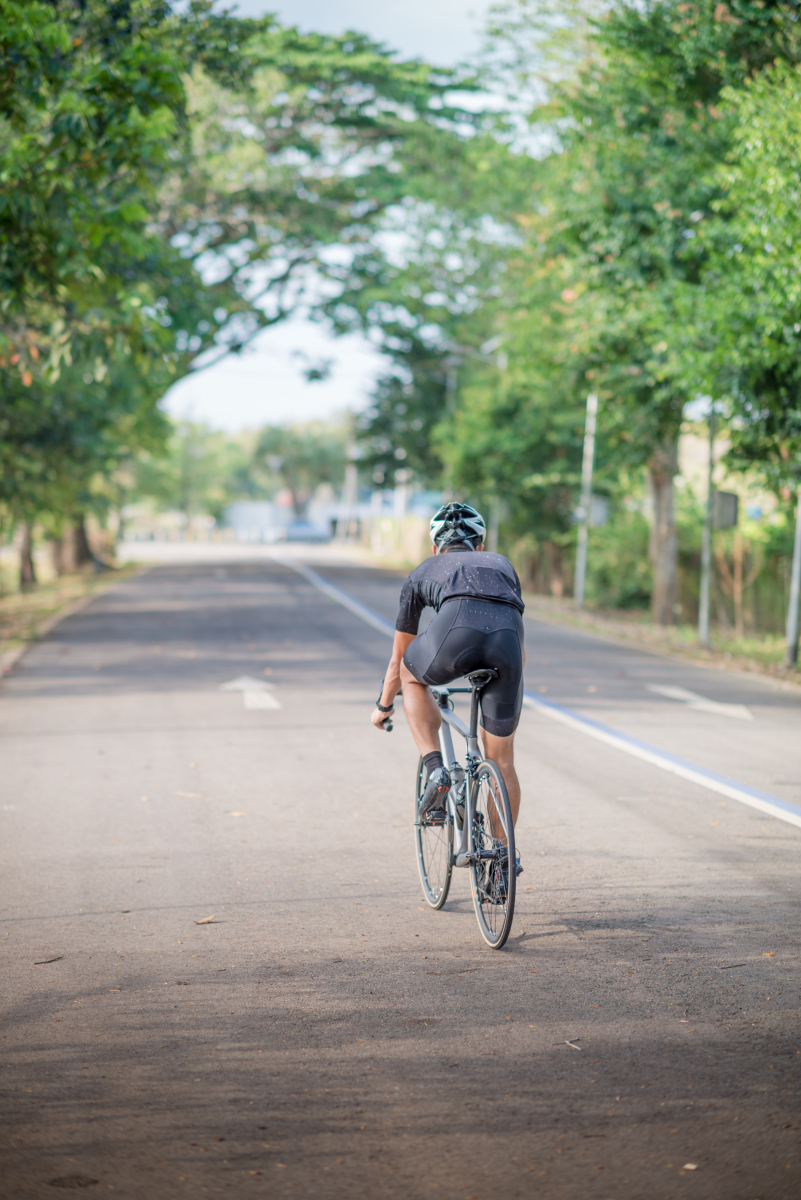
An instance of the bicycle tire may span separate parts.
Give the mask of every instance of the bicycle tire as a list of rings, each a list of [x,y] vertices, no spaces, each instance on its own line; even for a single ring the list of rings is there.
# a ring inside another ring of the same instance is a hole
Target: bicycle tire
[[[500,770],[492,760],[483,760],[476,769],[472,785],[473,847],[483,857],[471,860],[470,871],[474,907],[480,932],[487,945],[494,949],[501,949],[508,938],[514,915],[516,888],[516,857],[513,820],[507,790]],[[502,868],[504,848],[507,855],[505,876]]]
[[[446,902],[451,882],[453,867],[453,821],[450,811],[444,824],[427,824],[419,817],[419,801],[428,779],[428,774],[421,756],[419,760],[415,781],[415,832],[418,870],[425,900],[432,909],[440,910]]]

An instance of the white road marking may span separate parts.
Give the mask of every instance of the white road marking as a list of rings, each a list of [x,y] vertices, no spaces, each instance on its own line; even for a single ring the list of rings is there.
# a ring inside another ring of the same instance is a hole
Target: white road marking
[[[565,708],[525,692],[524,703],[529,707],[538,709],[545,716],[661,769],[796,826],[801,828],[801,808],[768,794],[747,787],[707,769],[678,758]]]
[[[708,699],[696,693],[682,687],[667,685],[647,684],[646,687],[650,692],[685,703],[693,709],[742,720],[754,720],[753,715],[745,705],[716,702]]]
[[[272,556],[277,562],[301,575],[318,590],[356,615],[380,633],[393,637],[395,632],[394,627],[366,606],[326,580],[306,564],[280,555],[274,552]]]
[[[272,685],[251,676],[244,675],[222,684],[220,690],[231,691],[240,691],[244,692],[253,691],[263,691],[272,690]]]
[[[243,694],[244,707],[247,709],[274,710],[282,709],[282,705],[272,693],[268,691],[254,690],[245,690]]]
[[[684,761],[556,704],[525,692],[524,704],[541,712],[548,717],[661,769],[786,822],[801,828],[801,808],[771,795],[746,787],[706,769]],[[279,562],[305,577],[313,586],[388,637],[394,637],[394,628],[377,614],[325,580],[305,564],[275,556]]]
[[[230,691],[237,691],[242,692],[245,709],[274,710],[282,709],[282,705],[272,693],[274,686],[259,679],[245,675],[221,685],[221,690]]]

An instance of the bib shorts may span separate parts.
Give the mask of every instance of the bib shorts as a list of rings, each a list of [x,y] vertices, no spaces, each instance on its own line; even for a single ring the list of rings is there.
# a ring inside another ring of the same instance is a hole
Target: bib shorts
[[[481,692],[481,727],[491,734],[500,737],[510,736],[518,725],[523,701],[523,658],[524,628],[521,614],[512,605],[466,597],[446,600],[425,631],[407,647],[403,661],[418,681],[429,686],[442,686],[480,669],[493,668],[498,672],[498,678],[490,681]]]

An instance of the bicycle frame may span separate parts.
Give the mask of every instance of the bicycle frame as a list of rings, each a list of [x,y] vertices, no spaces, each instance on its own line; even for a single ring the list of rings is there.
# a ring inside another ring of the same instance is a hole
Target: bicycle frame
[[[431,691],[438,705],[442,719],[439,732],[439,739],[442,756],[451,776],[451,787],[448,797],[448,805],[454,824],[454,842],[453,858],[455,867],[468,867],[475,856],[472,831],[473,827],[473,788],[477,767],[483,757],[478,746],[478,711],[480,692],[488,680],[484,680],[469,687],[432,687]],[[449,696],[458,693],[471,694],[471,710],[469,727],[448,707]],[[466,751],[464,767],[459,761],[454,752],[451,729],[455,730],[465,739]],[[503,816],[499,811],[505,834],[508,834]]]

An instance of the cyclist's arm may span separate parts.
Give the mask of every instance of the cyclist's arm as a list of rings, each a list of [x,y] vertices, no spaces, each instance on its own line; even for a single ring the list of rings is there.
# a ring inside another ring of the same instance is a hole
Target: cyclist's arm
[[[401,661],[406,650],[417,635],[396,630],[394,637],[392,653],[385,677],[380,703],[385,707],[392,705],[401,685],[400,674]]]

